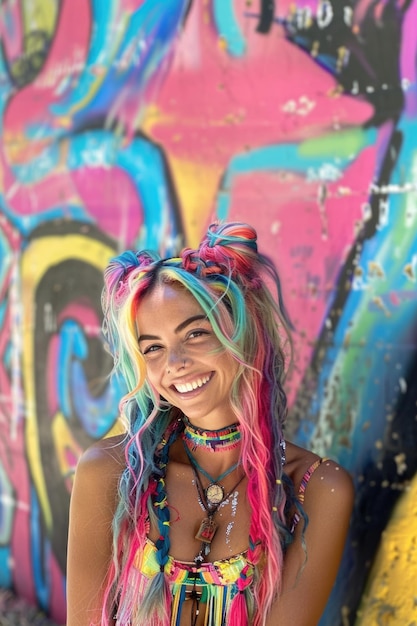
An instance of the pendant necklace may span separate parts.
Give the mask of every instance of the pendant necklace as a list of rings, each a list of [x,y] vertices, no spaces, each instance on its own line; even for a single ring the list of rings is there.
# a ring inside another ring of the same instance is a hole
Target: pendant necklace
[[[202,566],[201,565],[210,552],[212,542],[218,528],[218,524],[215,522],[214,517],[220,506],[224,502],[230,497],[242,481],[246,474],[242,475],[233,487],[225,495],[223,490],[223,496],[221,500],[213,506],[209,506],[208,502],[204,498],[205,493],[199,476],[196,467],[192,464],[192,468],[199,497],[208,516],[202,520],[194,538],[201,542],[201,547],[199,552],[194,559],[194,561],[197,566]]]
[[[219,482],[234,471],[241,464],[240,460],[225,471],[216,478],[212,477],[208,472],[202,468],[193,456],[184,441],[184,448],[189,459],[190,463],[194,470],[198,471],[210,481],[207,488],[202,488],[204,495],[204,499],[210,509],[219,504],[225,499],[224,489]]]

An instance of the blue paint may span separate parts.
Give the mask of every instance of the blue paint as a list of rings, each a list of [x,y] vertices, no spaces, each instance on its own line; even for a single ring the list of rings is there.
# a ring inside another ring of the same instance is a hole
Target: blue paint
[[[93,0],[91,8],[93,16],[93,21],[90,38],[89,42],[90,46],[87,58],[84,64],[84,69],[81,75],[77,81],[77,86],[69,93],[67,93],[60,103],[54,104],[51,108],[55,115],[60,116],[66,116],[71,115],[71,111],[76,104],[84,100],[92,90],[102,81],[102,77],[95,72],[99,69],[105,72],[111,61],[111,56],[113,52],[115,43],[117,43],[117,34],[114,33],[115,17],[115,8],[116,4],[110,1],[106,2],[102,2],[102,0]]]
[[[310,168],[319,168],[327,163],[332,163],[342,172],[355,160],[362,150],[375,143],[376,135],[375,129],[371,129],[357,133],[359,137],[357,148],[358,152],[347,156],[342,140],[339,144],[340,152],[336,151],[338,147],[333,140],[327,153],[321,148],[319,154],[315,154],[311,146],[306,150],[311,142],[271,145],[256,149],[234,156],[229,163],[221,185],[216,203],[216,214],[219,219],[228,219],[230,207],[230,192],[233,181],[240,176],[261,172],[282,170],[305,174]],[[326,146],[326,137],[323,137],[322,145]]]
[[[114,377],[111,377],[104,393],[99,397],[95,397],[90,393],[87,379],[84,372],[82,365],[78,360],[72,363],[70,375],[67,380],[68,390],[71,396],[73,403],[73,408],[85,432],[92,438],[99,439],[103,437],[111,428],[114,424],[118,413],[118,406],[123,390]]]
[[[160,64],[169,52],[181,25],[190,0],[147,0],[128,18],[110,10],[113,3],[107,3],[107,10],[103,11],[101,0],[95,0],[93,7],[93,36],[84,71],[78,82],[77,88],[67,95],[65,101],[52,105],[51,110],[56,116],[71,116],[74,128],[102,114],[108,117],[112,117],[112,111],[117,108],[118,101],[132,91],[137,99],[139,110],[144,103],[143,99],[145,90],[160,68]],[[125,54],[129,60],[133,51],[133,62],[124,63]],[[115,32],[116,27],[121,29],[120,33]]]
[[[11,249],[6,237],[0,229],[0,285],[4,284],[6,275],[9,269],[11,261]],[[0,194],[0,211],[1,213],[2,199],[2,194]]]
[[[119,138],[109,131],[101,130],[83,133],[68,139],[68,146],[66,167],[70,171],[100,167],[119,167],[124,170],[132,181],[142,205],[144,229],[141,240],[137,242],[138,247],[146,247],[160,250],[163,245],[166,253],[174,252],[174,246],[178,232],[176,213],[167,183],[165,163],[160,148],[142,137],[138,137],[124,147]],[[88,214],[85,207],[77,205],[53,207],[42,212],[24,216],[14,214],[3,198],[3,212],[23,236],[28,236],[32,230],[41,224],[55,219],[62,219],[86,222],[91,222],[92,218]],[[14,167],[14,173],[22,184],[29,185],[42,180],[59,166],[60,153],[55,144],[47,148],[39,157],[28,164]]]
[[[230,55],[236,57],[243,57],[246,51],[246,42],[236,16],[233,0],[213,0],[213,15],[215,24],[220,37],[224,39],[227,45],[227,50]]]
[[[51,144],[32,160],[22,165],[16,165],[12,168],[16,181],[24,185],[32,185],[42,180],[58,167],[60,159],[60,145],[56,144]]]
[[[9,98],[13,88],[11,83],[7,69],[7,64],[4,55],[4,47],[0,45],[0,132],[3,137],[4,127],[3,123],[4,121],[4,110]]]
[[[74,359],[84,360],[88,355],[86,342],[83,330],[78,323],[72,320],[66,320],[60,328],[58,359],[58,367],[59,375],[56,379],[56,385],[58,392],[58,399],[60,408],[63,414],[67,419],[71,417],[73,412],[73,391],[68,383],[71,379],[72,363]]]
[[[68,205],[53,207],[38,213],[23,215],[16,214],[0,194],[0,212],[4,214],[17,231],[24,237],[29,237],[30,233],[39,226],[48,222],[61,220],[92,223],[91,217],[87,215],[84,207]]]
[[[91,437],[97,439],[102,437],[110,430],[118,414],[118,403],[123,391],[115,378],[111,377],[102,396],[96,397],[90,393],[88,382],[82,364],[88,357],[88,344],[82,327],[75,320],[66,320],[60,328],[60,342],[58,356],[57,370],[60,374],[55,378],[58,394],[59,407],[64,417],[68,420],[76,415],[85,432]]]
[[[13,487],[2,463],[0,461],[0,546],[6,546],[11,542],[12,532],[15,514],[16,498]]]
[[[117,156],[117,165],[128,172],[134,184],[142,204],[143,216],[143,223],[147,226],[141,238],[137,243],[137,248],[160,249],[162,245],[166,254],[173,252],[174,240],[177,234],[177,227],[175,219],[175,210],[167,186],[165,166],[160,148],[142,138],[138,138],[125,150],[119,152]]]
[[[0,546],[0,587],[6,589],[11,589],[13,586],[13,579],[10,567],[11,557],[11,550],[9,546]]]
[[[32,569],[35,591],[39,605],[46,611],[50,605],[50,581],[48,569],[46,565],[50,551],[49,543],[47,540],[43,531],[44,526],[41,520],[41,513],[38,499],[34,488],[31,488],[30,499],[30,529]]]
[[[142,207],[143,215],[143,222],[146,226],[143,232],[141,240],[137,242],[137,247],[145,247],[153,249],[159,249],[164,246],[167,253],[174,252],[173,245],[178,232],[175,208],[167,184],[166,171],[162,153],[159,147],[141,137],[136,138],[123,148],[118,138],[112,133],[105,131],[98,131],[74,137],[69,143],[67,167],[71,170],[82,168],[108,165],[119,167],[127,173],[135,188]]]

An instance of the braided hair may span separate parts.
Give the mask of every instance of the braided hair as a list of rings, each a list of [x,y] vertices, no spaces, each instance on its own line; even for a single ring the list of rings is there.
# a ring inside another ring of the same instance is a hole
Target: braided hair
[[[109,573],[103,612],[103,622],[117,606],[119,623],[138,623],[153,626],[170,626],[170,596],[164,572],[169,556],[169,509],[165,499],[164,479],[169,447],[179,434],[183,425],[177,408],[166,404],[147,381],[145,363],[137,342],[136,315],[142,299],[160,284],[180,284],[195,298],[205,313],[219,341],[240,365],[230,393],[232,407],[241,428],[241,462],[248,479],[247,495],[252,510],[250,528],[248,560],[254,567],[244,569],[238,582],[239,591],[232,603],[228,622],[230,626],[246,623],[262,626],[280,587],[284,551],[291,539],[288,518],[288,498],[283,470],[283,427],[287,412],[287,402],[283,386],[286,369],[286,358],[291,351],[290,324],[283,302],[279,276],[272,261],[258,251],[256,230],[244,223],[214,223],[197,249],[184,248],[178,257],[162,260],[154,251],[126,252],[111,260],[105,272],[105,286],[103,291],[104,333],[108,347],[114,358],[115,371],[125,379],[128,390],[119,407],[127,423],[126,467],[119,485],[119,501],[113,523],[113,561]],[[138,607],[138,589],[142,583],[134,565],[135,557],[144,547],[151,522],[158,525],[160,536],[156,544],[159,572],[148,586]]]

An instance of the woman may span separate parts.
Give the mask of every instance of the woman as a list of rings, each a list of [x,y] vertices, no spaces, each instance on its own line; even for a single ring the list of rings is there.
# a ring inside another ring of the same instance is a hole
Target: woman
[[[283,384],[288,322],[281,298],[279,279],[273,264],[257,251],[256,232],[247,224],[212,224],[198,250],[184,249],[179,258],[161,260],[155,254],[126,252],[110,262],[105,274],[103,301],[106,339],[115,361],[115,369],[126,381],[128,392],[120,405],[128,427],[127,436],[102,440],[85,452],[77,468],[71,503],[67,582],[68,626],[110,625],[155,626],[312,626],[318,623],[335,579],[345,541],[353,500],[352,483],[346,472],[335,463],[285,441],[283,427],[287,410]],[[276,302],[268,286],[274,283],[277,289]]]

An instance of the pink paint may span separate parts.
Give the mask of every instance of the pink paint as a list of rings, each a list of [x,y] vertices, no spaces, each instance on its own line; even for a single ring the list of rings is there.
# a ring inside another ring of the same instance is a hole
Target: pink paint
[[[65,588],[65,579],[53,554],[51,554],[49,560],[49,573],[51,582],[50,605],[50,614],[51,616],[57,624],[65,624],[66,620],[66,611]]]
[[[178,47],[175,64],[164,90],[165,99],[169,99],[169,111],[176,118],[190,120],[182,129],[183,141],[173,145],[172,138],[164,133],[165,125],[159,132],[155,129],[155,136],[162,138],[166,147],[179,156],[196,148],[201,156],[222,161],[227,160],[244,146],[262,145],[266,142],[298,139],[315,135],[320,127],[349,122],[358,122],[370,115],[369,107],[349,98],[346,107],[341,106],[341,98],[328,98],[328,92],[335,87],[334,80],[326,74],[307,56],[285,40],[279,27],[275,27],[276,36],[263,37],[255,32],[256,21],[244,16],[247,7],[243,1],[237,7],[237,12],[248,35],[248,50],[245,59],[232,59],[219,47],[218,40],[199,3],[195,2]],[[62,38],[62,24],[68,23],[68,31],[73,32],[67,1],[64,6],[56,38],[46,65],[34,86],[38,88],[52,63],[75,62],[68,54],[67,40]],[[53,92],[46,92],[46,98],[37,96],[38,108],[23,116],[18,101],[26,101],[31,95],[24,90],[14,98],[5,123],[11,129],[15,118],[29,120],[38,114],[45,116],[46,106],[54,101]],[[314,110],[306,117],[282,114],[282,109],[290,101],[298,102],[307,94],[314,94]],[[186,45],[190,38],[201,43],[197,55],[201,60],[197,73],[181,72],[181,59],[187,57]],[[91,18],[80,0],[80,7],[74,5],[72,15],[79,13],[77,25],[90,23]],[[86,38],[83,28],[76,28],[77,38],[71,40],[72,55],[77,47],[84,50]],[[25,159],[31,158],[44,144],[33,140],[25,152]],[[207,119],[216,120],[202,136],[199,131]],[[285,73],[286,89],[282,89],[281,80],[270,78]],[[301,65],[306,65],[303,81],[299,80]],[[229,110],[232,101],[239,102],[238,110]],[[128,106],[124,115],[130,119],[134,112]],[[223,154],[219,155],[216,146],[221,145]],[[291,67],[297,67],[297,72],[292,72]],[[187,34],[190,28],[195,32]],[[159,104],[164,105],[164,97]],[[178,96],[178,107],[175,101]]]
[[[308,56],[286,40],[280,27],[274,26],[271,34],[265,37],[255,33],[256,21],[241,18],[248,45],[246,57],[239,59],[230,57],[220,46],[211,23],[205,19],[200,3],[195,3],[177,47],[172,70],[167,78],[157,104],[162,109],[161,124],[155,124],[151,133],[173,157],[200,164],[200,169],[219,170],[218,186],[231,158],[249,149],[283,143],[298,143],[306,139],[338,132],[339,128],[360,126],[372,115],[372,106],[345,95],[332,95],[336,86],[335,80]],[[321,215],[317,200],[318,184],[306,182],[305,178],[286,171],[257,173],[234,179],[231,190],[231,209],[228,218],[255,221],[263,248],[274,257],[282,271],[289,310],[298,330],[295,340],[301,376],[310,357],[332,293],[333,285],[347,250],[355,239],[355,222],[362,217],[362,206],[368,200],[368,187],[375,168],[375,149],[370,149],[361,154],[337,183],[329,185],[329,196]],[[301,246],[310,246],[314,242],[313,253],[307,265],[292,255]],[[189,58],[189,41],[199,42],[198,50],[193,50],[193,57],[199,59],[198,65]],[[213,217],[213,206],[205,206],[206,219],[202,220],[202,229]],[[327,221],[328,238],[322,238],[324,217]],[[172,119],[172,123],[167,122],[165,111]],[[280,4],[280,13],[287,9]]]
[[[6,423],[12,419],[13,411],[13,401],[10,380],[10,373],[6,368],[4,363],[5,353],[9,346],[11,329],[10,320],[10,306],[8,305],[4,313],[4,318],[1,325],[0,332],[0,389],[2,390],[0,402],[0,423]],[[9,285],[7,274],[5,277],[5,284]],[[3,293],[1,300],[6,296]]]
[[[55,102],[59,102],[61,98],[56,89],[64,77],[61,69],[78,67],[82,70],[88,51],[89,42],[91,34],[91,9],[89,0],[63,0],[60,6],[59,18],[47,60],[40,73],[33,83],[14,94],[4,115],[4,127],[8,142],[12,141],[14,137],[24,137],[25,129],[31,127],[39,127],[37,138],[32,139],[19,154],[18,162],[28,162],[45,147],[45,140],[41,131],[42,127],[53,122],[48,109]],[[15,161],[14,152],[8,150],[8,156],[11,162]]]
[[[18,2],[6,2],[1,4],[0,13],[0,36],[2,43],[5,58],[10,65],[25,52],[22,47],[24,34],[22,26],[23,22],[22,13],[22,5]]]
[[[27,460],[25,453],[26,444],[24,437],[24,423],[21,419],[17,433],[17,439],[13,441],[9,439],[8,444],[9,449],[7,455],[2,455],[2,462],[9,478],[12,482],[16,500],[16,507],[10,546],[13,559],[13,581],[15,593],[31,602],[35,603],[35,595],[33,573],[31,559],[30,489]],[[11,460],[10,466],[8,466],[7,458]]]
[[[62,370],[62,364],[59,360],[60,341],[59,334],[59,327],[67,320],[76,320],[83,326],[85,334],[89,337],[99,337],[101,330],[101,323],[97,316],[96,312],[91,308],[79,303],[71,302],[57,317],[57,334],[52,335],[49,342],[47,357],[47,366],[46,371],[50,378],[50,384],[46,385],[49,416],[52,418],[60,408],[58,394],[59,382],[57,378]]]
[[[50,379],[50,384],[46,385],[48,411],[50,416],[54,416],[59,408],[58,393],[57,395],[58,387],[57,377],[59,376],[59,363],[58,359],[59,341],[57,335],[53,335],[50,339],[48,348],[46,373],[47,372]]]
[[[401,304],[401,298],[400,298],[398,293],[394,292],[390,292],[389,295],[389,300],[392,305],[397,307],[398,306]]]
[[[14,184],[10,183],[8,198],[9,203],[13,206],[13,211],[19,215],[38,215],[44,211],[69,204],[82,205],[77,195],[77,190],[71,177],[71,173],[61,167],[59,169],[50,171],[48,175],[31,185],[22,185],[18,183]],[[33,165],[36,167],[36,160]]]
[[[124,243],[126,247],[131,246],[138,234],[143,221],[141,203],[132,180],[124,170],[114,167],[87,167],[71,171],[63,168],[51,171],[50,175],[29,186],[14,184],[10,183],[8,200],[12,205],[15,214],[31,216],[39,214],[52,208],[61,207],[63,219],[66,211],[69,219],[71,214],[68,207],[73,206],[79,207],[80,212],[85,212],[86,219],[93,219],[94,223],[105,232],[110,233]]]
[[[328,185],[328,195],[322,210],[317,201],[318,184],[305,182],[300,176],[283,171],[249,175],[236,179],[232,187],[232,204],[228,219],[248,221],[257,228],[260,249],[273,258],[280,272],[283,284],[284,298],[295,329],[294,338],[297,368],[292,379],[291,389],[297,389],[313,351],[328,308],[333,296],[334,286],[347,254],[355,239],[358,225],[363,217],[363,206],[368,200],[367,189],[375,167],[375,151],[371,148],[365,150],[345,172],[341,180]],[[294,397],[291,390],[290,400]]]
[[[132,247],[138,235],[143,222],[142,205],[136,189],[130,176],[122,169],[115,167],[103,168],[98,167],[75,170],[71,173],[72,180],[89,216],[93,218],[99,228],[110,234],[118,240],[121,247]]]
[[[195,3],[176,50],[172,69],[163,86],[157,104],[162,110],[161,123],[153,125],[152,136],[165,146],[168,153],[176,157],[218,166],[225,169],[230,159],[244,150],[266,145],[298,141],[318,136],[324,132],[349,125],[360,125],[372,115],[372,109],[368,104],[344,95],[333,96],[336,85],[334,79],[313,62],[311,58],[286,40],[280,27],[275,26],[270,36],[262,36],[255,32],[256,21],[245,20],[245,31],[248,35],[247,55],[241,59],[231,58],[220,46],[211,24],[204,21],[201,7],[199,16],[193,15],[200,3]],[[301,111],[305,97],[314,107],[305,115],[283,111],[292,104]],[[199,48],[192,53],[201,61],[198,66],[189,62],[187,44],[191,40],[199,43]]]
[[[96,312],[93,308],[79,302],[73,301],[61,311],[57,317],[58,326],[61,326],[65,321],[70,320],[76,321],[83,324],[86,335],[90,337],[97,337],[100,335],[101,327],[101,319],[99,319]]]
[[[144,5],[147,0],[121,0],[119,4],[120,4],[120,8],[119,9],[121,13],[124,12],[128,12],[132,13],[139,9],[142,5]]]

